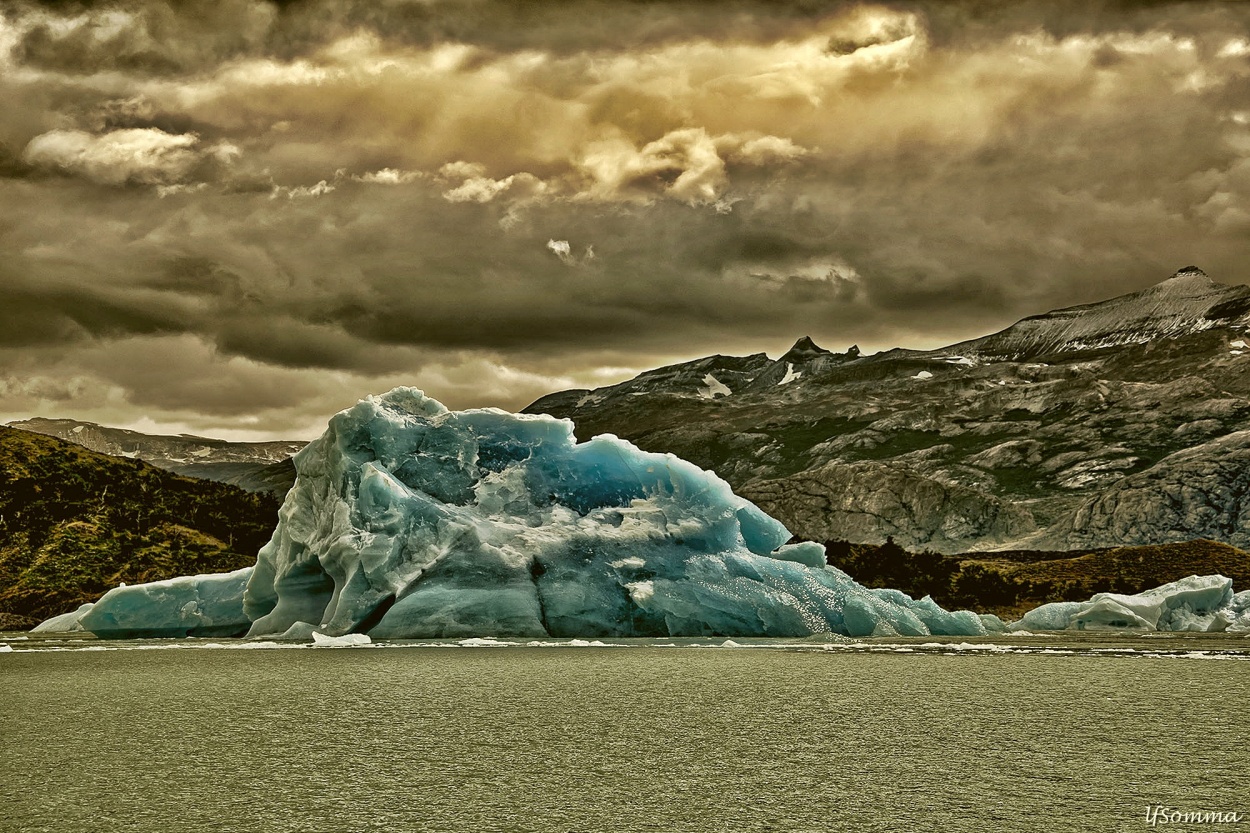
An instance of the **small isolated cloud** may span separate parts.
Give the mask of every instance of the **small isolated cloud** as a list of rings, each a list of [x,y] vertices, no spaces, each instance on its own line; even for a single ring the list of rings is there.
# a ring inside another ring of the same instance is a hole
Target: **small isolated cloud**
[[[593,245],[587,245],[580,258],[573,254],[571,244],[565,240],[548,239],[546,247],[564,263],[570,266],[583,266],[594,260],[595,256]]]
[[[561,259],[567,261],[571,256],[571,247],[569,242],[564,240],[559,240],[549,239],[546,245],[548,249]]]
[[[97,135],[85,131],[60,129],[41,134],[30,140],[21,157],[30,165],[86,178],[97,183],[116,186],[126,184],[169,185],[187,181],[198,166],[207,161],[229,162],[240,153],[234,145],[222,144],[202,148],[197,133],[171,134],[156,128],[129,128]]]
[[[694,205],[712,205],[722,212],[733,203],[723,196],[730,183],[726,163],[765,166],[793,162],[807,155],[808,151],[787,138],[760,134],[727,134],[712,136],[703,127],[675,130],[639,149],[623,138],[605,140],[591,144],[581,159],[580,169],[592,181],[589,196],[604,200],[627,199],[649,199],[657,193]]]
[[[751,137],[729,134],[717,138],[716,145],[727,160],[736,163],[762,166],[796,161],[808,155],[811,151],[796,144],[787,138],[770,135],[759,135]]]
[[[458,161],[443,165],[439,171],[439,179],[449,183],[459,182],[442,193],[443,198],[451,202],[467,202],[486,203],[505,193],[515,199],[532,199],[548,192],[548,185],[530,173],[521,172],[499,179],[492,178],[486,174],[485,166],[478,163]]]
[[[414,171],[399,170],[392,168],[385,168],[375,171],[352,177],[358,181],[373,184],[392,185],[407,184],[422,178],[424,174]]]
[[[285,196],[289,199],[302,199],[322,196],[336,190],[336,186],[330,184],[325,180],[321,180],[312,186],[300,186],[294,187],[276,186],[271,193],[271,198],[275,199],[281,196]]]
[[[207,188],[207,183],[199,182],[200,183],[188,184],[181,183],[169,185],[160,185],[156,187],[157,197],[164,198],[180,194],[196,193]]]

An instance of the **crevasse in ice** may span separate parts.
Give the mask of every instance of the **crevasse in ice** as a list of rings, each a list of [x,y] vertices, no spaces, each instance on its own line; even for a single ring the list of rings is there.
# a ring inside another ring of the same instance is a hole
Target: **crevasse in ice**
[[[825,562],[820,544],[785,545],[790,533],[714,474],[671,455],[647,453],[609,434],[576,443],[571,422],[546,416],[516,415],[493,409],[453,412],[411,387],[364,400],[332,418],[326,433],[296,456],[298,478],[281,509],[279,526],[249,574],[193,577],[111,590],[83,619],[83,626],[100,635],[220,635],[230,625],[253,636],[367,633],[376,638],[499,636],[792,636],[823,632],[851,635],[982,634],[1002,626],[994,618],[944,610],[927,598],[918,602],[897,591],[867,589]],[[229,608],[242,581],[247,581],[241,607]]]

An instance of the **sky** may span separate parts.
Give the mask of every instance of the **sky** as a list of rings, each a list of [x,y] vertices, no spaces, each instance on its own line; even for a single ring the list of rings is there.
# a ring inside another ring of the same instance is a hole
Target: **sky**
[[[712,354],[781,353],[803,334],[831,349],[931,348],[994,331],[1028,315],[1142,289],[1193,263],[1224,284],[1250,283],[1250,4],[1187,2],[821,2],[817,0],[377,0],[0,2],[0,422],[38,415],[235,439],[312,438],[335,411],[399,384],[417,385],[452,407],[520,407],[553,390],[611,384],[651,367]]]

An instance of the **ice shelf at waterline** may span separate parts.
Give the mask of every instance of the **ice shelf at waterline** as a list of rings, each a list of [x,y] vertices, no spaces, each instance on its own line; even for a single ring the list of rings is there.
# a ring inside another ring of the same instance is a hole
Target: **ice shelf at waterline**
[[[570,421],[487,409],[452,412],[414,388],[398,388],[333,416],[325,434],[296,455],[297,480],[281,508],[279,526],[251,570],[115,588],[82,615],[80,625],[100,636],[285,635],[366,633],[383,638],[470,636],[796,636],[828,631],[848,635],[978,635],[1003,628],[997,618],[944,610],[929,599],[917,601],[895,590],[868,590],[826,563],[819,543],[786,545],[791,533],[716,476],[672,455],[649,453],[608,434],[578,444]]]

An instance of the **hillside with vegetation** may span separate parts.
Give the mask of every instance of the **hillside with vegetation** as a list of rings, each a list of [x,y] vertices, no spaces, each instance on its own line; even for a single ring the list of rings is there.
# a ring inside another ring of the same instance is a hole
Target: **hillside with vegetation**
[[[276,526],[279,501],[274,495],[249,493],[232,486],[179,476],[133,459],[110,457],[58,439],[0,426],[0,629],[21,629],[95,599],[121,582],[138,583],[190,574],[225,571],[251,565]]]

